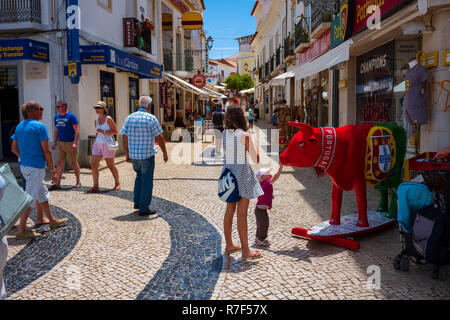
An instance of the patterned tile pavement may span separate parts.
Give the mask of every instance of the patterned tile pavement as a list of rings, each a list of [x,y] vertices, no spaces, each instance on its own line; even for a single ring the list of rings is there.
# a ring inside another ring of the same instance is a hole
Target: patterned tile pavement
[[[276,186],[274,208],[270,214],[271,221],[270,234],[273,246],[264,252],[264,257],[257,261],[245,261],[237,254],[230,257],[219,255],[223,244],[222,227],[225,205],[216,197],[217,179],[220,174],[220,162],[208,161],[209,165],[185,165],[163,164],[161,155],[158,155],[155,179],[155,208],[160,214],[154,218],[141,218],[134,213],[131,195],[134,178],[133,169],[121,158],[117,159],[123,190],[92,195],[73,190],[52,193],[52,204],[70,213],[81,222],[81,237],[75,247],[58,265],[10,296],[11,299],[266,299],[450,299],[450,280],[440,282],[431,279],[431,266],[413,266],[408,274],[393,270],[392,260],[400,250],[399,234],[395,228],[380,231],[361,238],[361,251],[354,252],[320,243],[294,238],[289,234],[293,227],[308,227],[329,219],[331,192],[329,178],[317,179],[312,169],[286,169]],[[381,289],[367,288],[369,266],[378,266],[381,271]],[[356,207],[354,193],[344,193],[343,212],[352,213]],[[99,183],[105,188],[114,186],[109,170],[102,168]],[[255,234],[254,200],[249,209],[249,233],[251,242]],[[369,208],[377,207],[378,194],[373,190],[368,190]],[[88,170],[83,170],[82,181],[86,187],[92,183]],[[62,184],[69,187],[74,184],[73,174],[66,174]],[[11,249],[11,259],[22,251],[20,247]],[[235,227],[234,237],[237,244],[239,239]],[[169,151],[178,144],[168,144]]]

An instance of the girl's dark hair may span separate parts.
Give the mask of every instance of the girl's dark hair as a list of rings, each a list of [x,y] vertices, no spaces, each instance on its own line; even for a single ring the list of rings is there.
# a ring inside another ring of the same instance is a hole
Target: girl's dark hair
[[[233,130],[242,129],[243,131],[247,131],[248,129],[247,121],[246,121],[242,108],[238,106],[232,106],[227,109],[227,110],[224,121],[225,123],[225,129],[229,129]]]

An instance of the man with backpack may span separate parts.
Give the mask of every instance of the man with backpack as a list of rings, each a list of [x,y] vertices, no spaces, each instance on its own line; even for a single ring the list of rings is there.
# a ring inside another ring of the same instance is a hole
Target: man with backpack
[[[215,154],[217,156],[221,156],[222,154],[222,140],[223,136],[224,126],[225,111],[221,109],[221,105],[217,105],[212,109],[214,110],[212,116],[213,124],[214,126],[216,147]]]

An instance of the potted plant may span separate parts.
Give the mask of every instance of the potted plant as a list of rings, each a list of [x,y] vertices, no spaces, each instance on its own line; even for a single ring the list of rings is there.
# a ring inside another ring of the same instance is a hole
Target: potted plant
[[[151,18],[144,18],[143,21],[143,26],[148,29],[152,31],[154,30],[154,26],[150,19]]]
[[[141,49],[144,47],[143,28],[143,27],[142,23],[138,22],[136,22],[135,27],[135,44],[137,48]]]

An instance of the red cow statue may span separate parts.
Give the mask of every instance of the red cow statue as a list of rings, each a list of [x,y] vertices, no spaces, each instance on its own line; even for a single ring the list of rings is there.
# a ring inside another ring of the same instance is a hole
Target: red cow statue
[[[335,225],[341,225],[341,220],[340,215],[341,211],[343,191],[355,190],[357,200],[358,218],[357,226],[362,227],[368,227],[366,186],[367,180],[366,174],[367,170],[366,164],[368,143],[367,139],[369,132],[375,127],[370,125],[350,125],[339,128],[314,128],[306,124],[291,122],[289,124],[296,127],[300,130],[293,138],[285,152],[281,156],[281,163],[286,166],[290,166],[302,168],[314,167],[318,175],[321,176],[328,174],[332,181],[332,212],[330,224]]]

